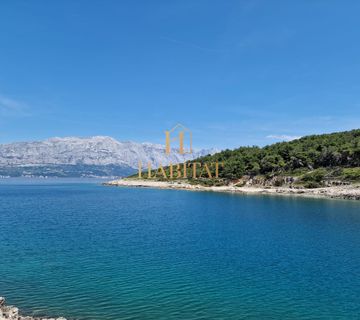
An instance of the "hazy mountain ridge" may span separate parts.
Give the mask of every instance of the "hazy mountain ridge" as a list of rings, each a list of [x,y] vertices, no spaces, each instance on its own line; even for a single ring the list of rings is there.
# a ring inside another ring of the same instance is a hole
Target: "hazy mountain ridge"
[[[23,142],[19,142],[7,144],[0,144],[0,175],[6,176],[37,175],[67,176],[69,171],[71,176],[93,175],[97,176],[120,175],[122,171],[126,174],[137,169],[140,160],[145,168],[148,162],[155,168],[161,164],[166,165],[170,163],[177,163],[192,159],[209,154],[213,154],[216,150],[203,150],[197,151],[192,154],[181,155],[174,151],[170,155],[166,155],[164,146],[157,144],[132,142],[130,141],[122,142],[110,137],[104,136],[96,136],[88,138],[68,137],[60,138],[56,137],[41,141]]]

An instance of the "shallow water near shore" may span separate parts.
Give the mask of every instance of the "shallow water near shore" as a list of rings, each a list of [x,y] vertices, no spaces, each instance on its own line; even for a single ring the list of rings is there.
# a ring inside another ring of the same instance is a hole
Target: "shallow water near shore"
[[[98,320],[123,319],[357,319],[360,313],[360,203],[355,201],[240,195],[217,193],[135,188],[114,188],[101,186],[99,182],[55,181],[8,180],[0,182],[0,294],[27,314],[61,316],[71,319],[94,319]]]

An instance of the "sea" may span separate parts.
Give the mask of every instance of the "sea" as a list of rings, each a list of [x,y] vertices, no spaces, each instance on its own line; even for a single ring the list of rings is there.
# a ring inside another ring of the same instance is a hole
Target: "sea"
[[[0,184],[0,296],[5,296],[8,304],[16,305],[23,314],[35,316],[63,316],[69,319],[89,320],[156,319],[360,319],[360,201],[303,198],[288,196],[251,195],[142,188],[112,187],[103,186],[99,180],[41,179],[1,179]]]

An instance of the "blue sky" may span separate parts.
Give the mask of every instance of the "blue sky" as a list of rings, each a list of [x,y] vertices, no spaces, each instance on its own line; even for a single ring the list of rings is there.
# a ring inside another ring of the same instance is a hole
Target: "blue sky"
[[[194,147],[232,148],[242,145],[263,145],[308,134],[346,130],[360,127],[360,1],[307,0],[299,1],[166,0],[138,1],[85,0],[39,1],[4,0],[0,5],[0,143],[15,141],[42,139],[55,136],[79,136],[108,135],[117,139],[163,143],[165,130],[180,122],[193,130]]]

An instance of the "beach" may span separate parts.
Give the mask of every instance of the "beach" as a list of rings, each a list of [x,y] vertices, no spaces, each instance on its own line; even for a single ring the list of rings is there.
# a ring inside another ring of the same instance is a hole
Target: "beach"
[[[360,185],[328,186],[330,187],[316,188],[311,189],[303,188],[279,187],[249,186],[245,186],[239,187],[234,185],[220,186],[213,186],[209,187],[200,185],[195,185],[181,181],[160,181],[141,179],[133,179],[125,178],[107,182],[103,184],[108,186],[131,187],[139,187],[165,189],[173,189],[197,191],[225,192],[243,194],[255,194],[282,195],[298,196],[305,197],[326,198],[339,199],[360,200]]]

